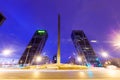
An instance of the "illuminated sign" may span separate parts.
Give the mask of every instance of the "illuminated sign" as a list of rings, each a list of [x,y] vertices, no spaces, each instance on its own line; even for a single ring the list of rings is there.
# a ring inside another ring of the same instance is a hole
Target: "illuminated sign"
[[[47,32],[44,30],[38,30],[37,33],[41,35],[45,34]]]

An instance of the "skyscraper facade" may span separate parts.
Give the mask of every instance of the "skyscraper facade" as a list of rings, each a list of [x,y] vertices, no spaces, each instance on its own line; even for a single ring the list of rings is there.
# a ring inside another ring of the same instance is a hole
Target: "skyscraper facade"
[[[2,24],[6,18],[0,13],[0,25],[2,25]]]
[[[19,64],[31,64],[35,63],[35,58],[40,55],[42,51],[46,41],[48,37],[48,34],[46,30],[37,30],[34,34],[32,38],[24,52],[19,61]]]
[[[100,66],[101,65],[99,60],[94,51],[87,38],[85,34],[82,30],[73,30],[71,36],[73,42],[77,51],[79,57],[80,56],[82,59],[82,64],[83,62],[85,66],[86,65],[90,64],[94,66]]]

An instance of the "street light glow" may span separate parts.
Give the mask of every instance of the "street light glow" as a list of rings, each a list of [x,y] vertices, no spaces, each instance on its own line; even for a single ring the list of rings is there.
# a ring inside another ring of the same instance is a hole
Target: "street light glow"
[[[82,58],[81,57],[77,57],[77,60],[80,62],[82,62]]]
[[[42,57],[40,56],[39,55],[36,59],[37,63],[38,62],[42,61]]]
[[[6,50],[2,50],[4,51],[2,52],[4,56],[7,56],[11,54],[12,52],[12,50],[8,49],[4,49]]]
[[[98,41],[96,40],[92,40],[89,42],[95,43]]]
[[[110,38],[112,40],[110,42],[113,47],[118,50],[120,49],[120,31],[118,30],[114,30],[113,29],[112,34]]]
[[[102,56],[106,58],[108,57],[108,53],[106,52],[102,52]]]

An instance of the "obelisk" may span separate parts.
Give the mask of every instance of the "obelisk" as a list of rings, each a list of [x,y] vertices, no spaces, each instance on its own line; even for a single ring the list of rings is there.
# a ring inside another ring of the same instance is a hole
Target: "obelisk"
[[[60,53],[60,14],[58,14],[58,43],[57,56],[57,63],[58,65],[62,62],[60,62],[60,56],[61,58]]]

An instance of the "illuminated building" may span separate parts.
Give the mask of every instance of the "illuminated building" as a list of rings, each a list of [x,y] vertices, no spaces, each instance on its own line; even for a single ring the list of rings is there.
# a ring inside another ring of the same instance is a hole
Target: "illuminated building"
[[[82,57],[82,63],[85,65],[90,64],[94,66],[101,66],[100,62],[95,53],[87,38],[83,31],[81,30],[73,30],[71,36],[73,42],[78,53],[79,54],[77,55]]]
[[[37,30],[33,36],[27,47],[24,52],[19,61],[19,64],[32,64],[36,62],[34,62],[35,60],[34,59],[41,54],[42,51],[46,41],[48,37],[47,31],[45,30]]]

